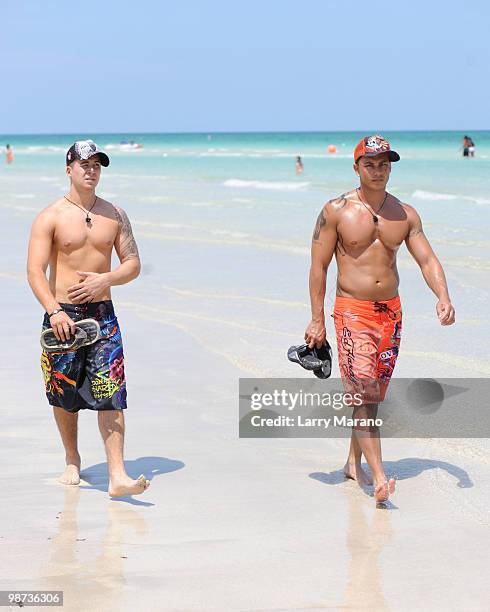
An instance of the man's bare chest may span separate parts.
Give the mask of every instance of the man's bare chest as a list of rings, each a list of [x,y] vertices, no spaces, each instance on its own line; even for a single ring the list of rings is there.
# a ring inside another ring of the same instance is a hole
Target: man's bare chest
[[[67,253],[78,250],[85,249],[89,250],[94,249],[104,252],[111,252],[118,230],[118,225],[115,220],[99,215],[91,215],[92,219],[90,223],[86,223],[84,215],[80,214],[80,217],[72,215],[65,215],[57,220],[55,228],[54,239],[55,246],[60,250]]]
[[[379,216],[377,222],[374,221],[373,216],[367,211],[361,211],[360,213],[348,215],[340,221],[337,227],[337,231],[339,239],[339,243],[347,250],[365,249],[371,246],[393,250],[397,250],[407,236],[409,230],[408,221],[404,218],[388,218]]]

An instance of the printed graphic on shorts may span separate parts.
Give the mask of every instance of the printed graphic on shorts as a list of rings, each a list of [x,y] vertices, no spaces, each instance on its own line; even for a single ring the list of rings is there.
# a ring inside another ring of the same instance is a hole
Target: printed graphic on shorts
[[[402,327],[401,320],[396,323],[395,324],[393,333],[391,337],[391,341],[393,345],[394,344],[398,346],[400,345]]]
[[[111,398],[116,392],[120,390],[120,386],[113,382],[110,377],[108,370],[107,372],[97,372],[94,378],[91,383],[91,389],[92,395],[95,400],[100,401],[104,399]]]
[[[110,329],[109,334],[106,338],[99,341],[94,356],[94,369],[96,373],[91,382],[91,391],[93,396],[96,401],[101,401],[108,398],[112,398],[114,406],[119,406],[126,402],[126,392],[124,366],[124,359],[121,334],[118,325],[113,325]]]
[[[341,338],[340,338],[342,350],[345,354],[345,356],[340,365],[341,367],[341,374],[343,378],[347,378],[353,382],[357,382],[357,378],[354,371],[355,361],[354,341],[353,340],[351,331],[347,327],[343,327]]]
[[[380,351],[377,370],[378,372],[378,377],[380,381],[389,382],[393,373],[396,363],[399,351],[401,336],[401,330],[402,328],[401,321],[397,321],[394,325],[390,338],[389,345],[380,347]]]
[[[71,356],[67,354],[54,354],[48,355],[44,350],[41,356],[41,366],[43,374],[46,392],[54,396],[62,396],[65,394],[64,385],[69,385],[75,388],[77,382],[67,375],[71,361]]]
[[[109,360],[110,374],[111,379],[119,385],[123,384],[125,380],[124,365],[124,358],[122,349],[119,345],[112,353]]]

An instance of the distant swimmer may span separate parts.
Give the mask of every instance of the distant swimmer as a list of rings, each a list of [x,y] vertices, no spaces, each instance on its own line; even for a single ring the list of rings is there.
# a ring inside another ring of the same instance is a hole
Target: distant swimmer
[[[304,169],[303,163],[301,158],[302,157],[298,156],[296,158],[296,174],[299,175],[303,173]]]
[[[475,145],[473,141],[469,136],[465,135],[463,138],[463,143],[462,147],[463,153],[463,157],[474,157],[475,151]]]
[[[10,145],[11,144],[6,144],[5,151],[6,159],[6,163],[9,164],[13,162],[14,158],[13,150],[12,149]]]

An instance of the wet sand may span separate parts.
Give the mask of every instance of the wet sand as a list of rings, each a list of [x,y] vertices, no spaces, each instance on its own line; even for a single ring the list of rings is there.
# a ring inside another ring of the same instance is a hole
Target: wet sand
[[[125,343],[129,407],[126,413],[126,457],[128,472],[136,478],[142,471],[153,482],[145,495],[112,501],[107,494],[107,467],[94,413],[84,412],[80,415],[81,486],[68,488],[55,482],[63,467],[63,453],[53,417],[43,394],[37,334],[42,316],[19,272],[1,278],[7,316],[2,352],[2,414],[0,454],[3,470],[3,502],[0,506],[0,539],[5,552],[0,589],[63,590],[65,610],[345,610],[485,610],[490,593],[485,571],[490,556],[483,540],[488,529],[489,460],[481,441],[386,440],[383,444],[386,471],[397,476],[397,491],[385,510],[376,509],[373,499],[342,475],[348,440],[238,440],[237,378],[250,373],[233,364],[218,346],[206,347],[183,322],[150,310],[156,305],[146,301],[147,308],[134,308],[135,299],[146,305],[136,289],[119,288],[115,300]]]

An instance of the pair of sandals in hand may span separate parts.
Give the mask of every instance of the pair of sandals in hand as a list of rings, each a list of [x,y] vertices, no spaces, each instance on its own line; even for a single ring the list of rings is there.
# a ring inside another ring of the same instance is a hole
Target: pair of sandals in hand
[[[291,346],[288,351],[287,356],[290,361],[297,363],[307,370],[312,371],[315,376],[322,379],[325,379],[331,376],[332,356],[332,350],[327,340],[321,348],[311,348],[306,344],[298,346]]]
[[[75,333],[70,335],[66,341],[58,340],[52,328],[45,329],[41,335],[41,345],[44,350],[49,353],[63,353],[75,351],[84,346],[88,346],[99,340],[101,336],[99,323],[94,319],[85,319],[75,323]]]

